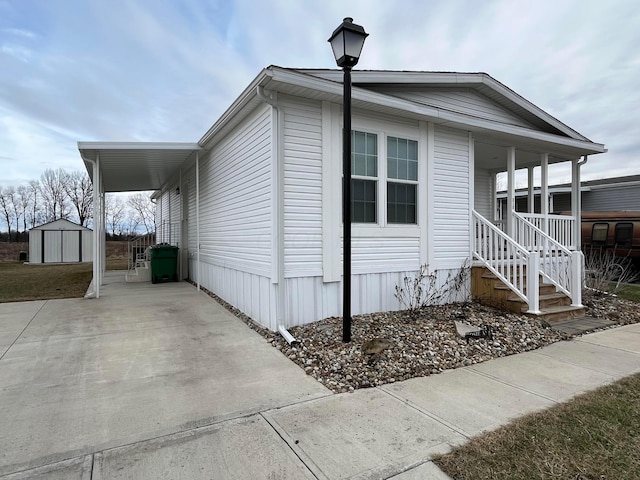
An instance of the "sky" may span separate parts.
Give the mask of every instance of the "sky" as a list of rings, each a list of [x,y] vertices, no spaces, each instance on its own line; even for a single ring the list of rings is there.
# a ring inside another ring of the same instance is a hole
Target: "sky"
[[[327,39],[347,15],[369,33],[357,69],[485,72],[591,140],[606,145],[609,153],[592,156],[582,170],[582,180],[640,174],[640,10],[634,0],[396,0],[43,0],[0,0],[0,186],[17,185],[39,177],[46,168],[84,169],[77,148],[77,141],[197,141],[264,67],[337,68]],[[570,182],[569,169],[563,166],[550,171],[550,183]]]

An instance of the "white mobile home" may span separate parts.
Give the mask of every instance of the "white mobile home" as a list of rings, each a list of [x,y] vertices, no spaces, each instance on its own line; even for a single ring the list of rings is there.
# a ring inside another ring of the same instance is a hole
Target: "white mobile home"
[[[29,232],[29,263],[68,263],[89,262],[93,261],[93,243],[92,239],[93,233],[91,229],[85,227],[65,219],[60,219],[32,228]]]
[[[604,146],[590,141],[486,74],[377,71],[353,71],[353,147],[352,310],[353,314],[401,308],[394,296],[394,287],[425,264],[444,275],[471,260],[488,268],[528,305],[529,312],[540,312],[541,304],[531,288],[542,278],[554,284],[577,308],[581,302],[576,284],[579,266],[576,258],[578,201],[572,202],[573,215],[559,218],[546,212],[515,213],[515,169],[541,167],[543,188],[547,188],[547,168],[550,163],[570,162],[573,167],[573,189],[579,188],[579,170],[585,156],[605,152]],[[101,211],[102,192],[156,189],[158,241],[178,244],[184,257],[182,274],[229,302],[268,328],[301,324],[341,314],[341,171],[342,72],[337,70],[301,70],[271,66],[263,70],[197,143],[152,143],[80,142],[78,146],[95,186],[95,212]],[[495,174],[507,171],[509,202],[513,214],[504,222],[496,222]],[[97,239],[94,287],[99,297],[104,254]]]

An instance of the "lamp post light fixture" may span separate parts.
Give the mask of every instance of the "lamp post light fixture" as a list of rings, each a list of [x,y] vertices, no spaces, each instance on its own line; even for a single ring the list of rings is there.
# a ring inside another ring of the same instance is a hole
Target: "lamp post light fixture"
[[[339,27],[335,29],[329,40],[338,66],[342,68],[344,73],[343,84],[343,180],[342,198],[343,216],[343,343],[351,342],[351,191],[351,77],[351,69],[358,63],[361,51],[365,40],[368,35],[362,26],[354,24],[352,18],[346,17]]]

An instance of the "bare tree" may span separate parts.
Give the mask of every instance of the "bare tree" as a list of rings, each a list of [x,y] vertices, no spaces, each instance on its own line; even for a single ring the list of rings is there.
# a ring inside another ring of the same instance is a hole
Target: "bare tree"
[[[129,207],[133,210],[134,217],[139,225],[143,225],[147,233],[155,232],[156,227],[155,224],[155,205],[152,203],[148,192],[140,192],[130,196],[127,203]]]
[[[60,168],[56,170],[50,169],[45,170],[41,176],[40,185],[40,190],[44,205],[45,221],[53,221],[62,218],[67,218],[69,214],[68,197],[66,192],[64,183],[67,175],[64,169]]]
[[[9,242],[11,242],[11,237],[12,223],[15,215],[13,207],[13,198],[15,195],[15,190],[12,186],[4,188],[0,186],[0,209],[7,225],[8,237]]]
[[[28,217],[28,221],[31,229],[41,223],[41,208],[39,199],[41,198],[40,189],[40,183],[36,180],[31,180],[28,185],[28,190],[30,194],[30,201]]]
[[[65,172],[62,176],[62,185],[66,194],[76,211],[80,225],[85,226],[92,215],[93,195],[93,186],[89,177],[85,172],[74,171],[70,173]]]
[[[123,234],[124,222],[127,212],[125,203],[121,197],[111,194],[107,194],[105,197],[105,214],[107,226],[113,236]]]
[[[27,232],[27,219],[30,209],[31,197],[31,193],[29,187],[24,185],[19,185],[16,190],[17,195],[17,199],[22,216],[22,222],[23,232]]]

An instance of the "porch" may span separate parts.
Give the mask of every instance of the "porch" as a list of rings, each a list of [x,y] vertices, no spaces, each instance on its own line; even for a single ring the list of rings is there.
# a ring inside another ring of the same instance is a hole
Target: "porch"
[[[472,296],[477,301],[511,311],[540,317],[547,321],[561,320],[584,315],[582,300],[583,255],[580,251],[580,168],[587,160],[586,155],[581,158],[571,154],[532,151],[528,149],[477,142],[476,146],[474,206],[471,229],[472,253],[475,267],[472,277]],[[571,214],[559,215],[550,213],[549,178],[549,165],[565,162],[571,164]],[[520,170],[520,182],[526,173],[527,189],[527,212],[516,212],[516,173]],[[498,177],[501,173],[506,181],[506,207],[498,199]],[[535,203],[534,186],[539,181],[540,201]]]

